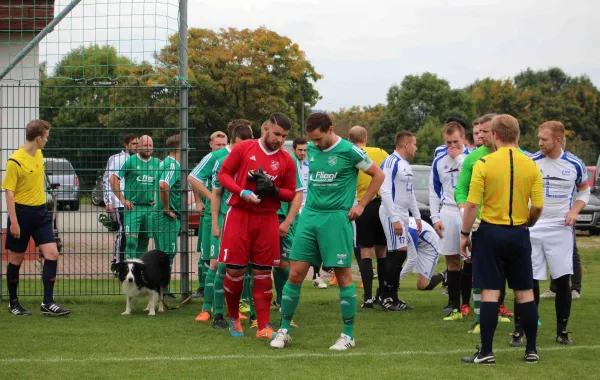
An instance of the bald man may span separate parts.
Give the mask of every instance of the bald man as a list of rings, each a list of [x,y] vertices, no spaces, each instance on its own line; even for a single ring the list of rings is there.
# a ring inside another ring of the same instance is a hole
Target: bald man
[[[125,255],[126,259],[138,258],[147,251],[149,239],[151,232],[152,206],[154,202],[153,184],[160,163],[159,159],[152,157],[153,149],[153,142],[151,136],[143,135],[139,140],[138,153],[129,157],[118,172],[111,175],[110,183],[115,195],[125,207],[124,221],[126,240]],[[120,179],[125,179],[125,190],[123,194],[120,189]]]

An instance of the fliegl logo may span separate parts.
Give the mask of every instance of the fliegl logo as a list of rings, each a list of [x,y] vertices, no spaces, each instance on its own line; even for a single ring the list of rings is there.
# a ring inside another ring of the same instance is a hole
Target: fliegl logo
[[[309,178],[311,182],[315,182],[328,183],[333,182],[336,178],[338,174],[337,172],[333,173],[329,173],[321,171],[318,171],[314,173],[310,173],[310,174]]]
[[[136,179],[137,182],[152,183],[154,182],[154,178],[153,176],[143,175],[141,176],[137,176]]]

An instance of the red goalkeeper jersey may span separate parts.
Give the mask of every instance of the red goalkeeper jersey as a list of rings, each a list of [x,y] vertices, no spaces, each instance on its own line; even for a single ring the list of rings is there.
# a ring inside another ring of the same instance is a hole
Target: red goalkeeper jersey
[[[219,183],[232,194],[228,204],[233,207],[245,208],[254,212],[263,214],[270,213],[276,213],[280,206],[280,201],[289,202],[293,199],[296,192],[296,166],[290,154],[281,149],[269,153],[262,144],[261,139],[243,141],[235,146],[225,160],[218,176]],[[260,166],[263,170],[280,190],[279,197],[267,196],[258,204],[249,203],[240,198],[240,193],[244,190],[249,190],[255,192],[256,184],[248,179],[248,171],[257,171]]]

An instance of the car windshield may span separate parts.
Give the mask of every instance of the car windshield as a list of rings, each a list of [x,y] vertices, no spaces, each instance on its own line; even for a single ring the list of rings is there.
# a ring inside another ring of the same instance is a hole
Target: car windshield
[[[426,168],[413,168],[413,172],[414,176],[413,181],[413,187],[418,190],[427,190],[429,187],[429,183],[430,169]]]
[[[74,175],[75,173],[73,168],[69,162],[63,161],[57,161],[49,160],[45,162],[45,170],[48,175]]]

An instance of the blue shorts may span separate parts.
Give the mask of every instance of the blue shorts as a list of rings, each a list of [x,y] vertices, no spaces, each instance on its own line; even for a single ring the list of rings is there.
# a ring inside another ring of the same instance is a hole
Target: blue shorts
[[[36,206],[29,206],[16,204],[15,208],[17,220],[20,228],[20,239],[15,239],[10,233],[10,218],[8,218],[6,237],[5,244],[5,249],[15,253],[25,253],[30,240],[32,237],[37,246],[44,244],[55,242],[54,232],[52,226],[52,214],[47,210],[46,205]]]
[[[472,261],[473,265],[474,288],[493,290],[501,290],[505,287],[504,277],[512,290],[528,290],[533,288],[532,253],[529,229],[525,225],[515,226],[494,225],[482,221],[477,231],[472,234],[477,243],[473,245]]]

